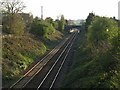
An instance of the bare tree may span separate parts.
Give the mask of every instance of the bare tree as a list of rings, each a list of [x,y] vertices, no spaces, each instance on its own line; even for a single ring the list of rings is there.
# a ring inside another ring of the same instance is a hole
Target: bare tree
[[[0,3],[2,7],[1,11],[3,12],[2,21],[3,28],[3,32],[10,34],[22,35],[24,33],[25,27],[25,23],[23,19],[23,17],[18,13],[22,12],[22,11],[25,7],[24,3],[22,1],[18,0],[2,0],[2,2]]]
[[[2,11],[9,14],[12,14],[21,12],[25,7],[24,3],[22,1],[18,0],[4,0],[0,3],[2,7]]]

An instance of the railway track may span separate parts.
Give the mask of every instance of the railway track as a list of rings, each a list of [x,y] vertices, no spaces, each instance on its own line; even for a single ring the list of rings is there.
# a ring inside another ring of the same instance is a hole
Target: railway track
[[[38,87],[37,86],[37,90],[39,90],[43,88],[49,88],[49,90],[52,90],[50,89],[54,88],[54,84],[56,81],[57,77],[58,77],[61,70],[65,62],[71,48],[73,44],[74,39],[75,41],[75,36],[77,35],[74,35],[70,42],[69,42],[63,52],[64,53],[61,53],[59,57],[57,59],[53,66],[49,69],[49,71],[40,83]]]
[[[62,68],[63,65],[70,50],[74,40],[76,36],[76,33],[72,34],[61,43],[57,46],[49,53],[41,60],[33,67],[21,78],[14,84],[8,89],[11,90],[16,88],[23,89],[34,88],[38,90],[42,88],[47,88],[51,89],[53,87],[57,77],[59,73]]]

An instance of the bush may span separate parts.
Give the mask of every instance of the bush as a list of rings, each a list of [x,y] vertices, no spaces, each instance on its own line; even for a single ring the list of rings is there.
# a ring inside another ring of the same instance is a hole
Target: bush
[[[106,17],[102,17],[96,16],[88,22],[92,22],[88,25],[88,29],[86,34],[86,38],[87,38],[82,45],[80,43],[80,47],[77,50],[77,52],[75,56],[74,57],[73,69],[70,72],[66,77],[66,78],[63,84],[63,87],[76,88],[115,88],[120,88],[120,50],[118,38],[118,27],[117,22],[113,19],[108,18]],[[87,21],[86,23],[88,23]]]
[[[55,28],[52,26],[53,25],[43,20],[34,20],[32,24],[31,32],[39,36],[46,38],[48,38],[48,35],[50,35],[54,33],[55,33]]]
[[[91,46],[97,49],[103,47],[105,51],[106,48],[107,49],[112,48],[113,45],[114,47],[113,43],[116,43],[114,42],[118,40],[114,38],[118,37],[118,31],[117,22],[112,19],[111,19],[104,17],[95,17],[93,20],[91,25],[89,25],[87,34],[87,38],[89,45],[93,45]]]
[[[23,19],[21,15],[19,14],[10,14],[8,15],[3,17],[3,32],[6,33],[11,34],[22,35],[24,33],[25,29],[25,24]]]

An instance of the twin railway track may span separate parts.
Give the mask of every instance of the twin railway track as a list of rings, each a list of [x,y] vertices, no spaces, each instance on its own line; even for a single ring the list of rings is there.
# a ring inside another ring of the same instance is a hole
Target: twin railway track
[[[11,90],[18,88],[16,89],[33,89],[33,88],[37,90],[40,90],[42,88],[49,88],[49,90],[53,88],[54,88],[55,82],[57,82],[57,77],[58,77],[61,70],[64,64],[67,57],[72,46],[77,34],[77,32],[76,32],[72,34],[61,43],[57,46],[49,53],[35,65],[30,70],[26,72],[22,78],[21,78],[8,89]]]

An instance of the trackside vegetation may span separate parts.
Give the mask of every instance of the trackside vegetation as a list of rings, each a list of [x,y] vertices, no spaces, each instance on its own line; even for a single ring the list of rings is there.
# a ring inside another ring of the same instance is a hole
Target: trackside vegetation
[[[64,39],[68,34],[69,29],[71,29],[74,21],[70,20],[65,20],[65,18],[62,14],[59,18],[60,19],[53,20],[50,16],[45,19],[44,19],[37,17],[33,18],[33,15],[27,13],[23,13],[22,11],[25,7],[24,3],[22,1],[18,0],[3,0],[0,4],[2,8],[1,10],[2,12],[2,63],[2,86],[3,88],[7,88],[9,87],[24,75],[24,74],[30,67],[31,66],[39,61],[46,54]],[[85,23],[79,28],[81,28],[80,33],[79,33],[74,46],[75,47],[72,63],[70,63],[70,69],[63,82],[61,88],[89,88],[91,89],[96,88],[94,89],[99,88],[116,89],[120,88],[120,34],[120,21],[114,18],[104,17],[98,16],[93,13],[89,13]]]
[[[7,87],[14,83],[17,80],[23,75],[25,69],[26,70],[29,66],[29,65],[43,56],[46,52],[50,50],[54,47],[62,40],[63,34],[58,31],[57,32],[56,30],[55,35],[49,36],[48,35],[49,39],[38,38],[35,36],[31,34],[27,35],[24,34],[23,36],[14,36],[14,35],[10,37],[7,37],[7,36],[3,38],[2,49],[3,47],[2,52],[3,50],[2,55],[2,73],[3,87]]]
[[[79,44],[77,45],[76,46],[77,49],[74,56],[74,60],[72,65],[72,69],[66,77],[66,78],[63,85],[64,88],[120,88],[120,45],[118,41],[118,28],[120,31],[120,27],[118,27],[118,23],[119,21],[112,18],[96,16],[96,15],[90,13],[86,20],[85,27],[85,33],[83,34],[81,39],[78,39]]]
[[[23,3],[24,2],[22,2],[18,0],[13,0],[9,1],[7,0],[5,1],[3,0],[2,6],[4,7],[2,13],[3,11],[2,20],[3,18],[2,24],[3,30],[2,41],[2,86],[5,88],[9,87],[11,85],[21,77],[26,69],[28,69],[31,64],[32,63],[41,58],[42,58],[45,53],[55,47],[64,37],[64,33],[58,30],[58,25],[59,20],[57,20],[58,22],[54,21],[51,17],[49,17],[44,20],[37,17],[33,18],[33,16],[27,13],[22,13],[21,10],[25,7]],[[63,26],[61,26],[63,30],[64,32],[64,30]],[[65,23],[61,24],[64,25],[64,24]]]
[[[3,39],[2,48],[3,53],[2,54],[2,71],[3,87],[7,87],[14,83],[17,80],[23,75],[25,69],[26,70],[29,66],[30,64],[37,60],[37,58],[41,58],[45,53],[53,48],[61,41],[64,36],[61,32],[56,30],[51,24],[45,21],[44,20],[39,22],[37,26],[37,24],[33,24],[34,23],[34,19],[33,18],[33,22],[31,26],[30,31],[29,29],[30,32],[25,31],[22,35],[20,34],[12,33],[12,34],[4,32]],[[33,29],[34,31],[35,32],[31,32]],[[45,31],[48,30],[47,32]],[[34,29],[33,28],[34,26]],[[44,32],[41,32],[42,31]]]

